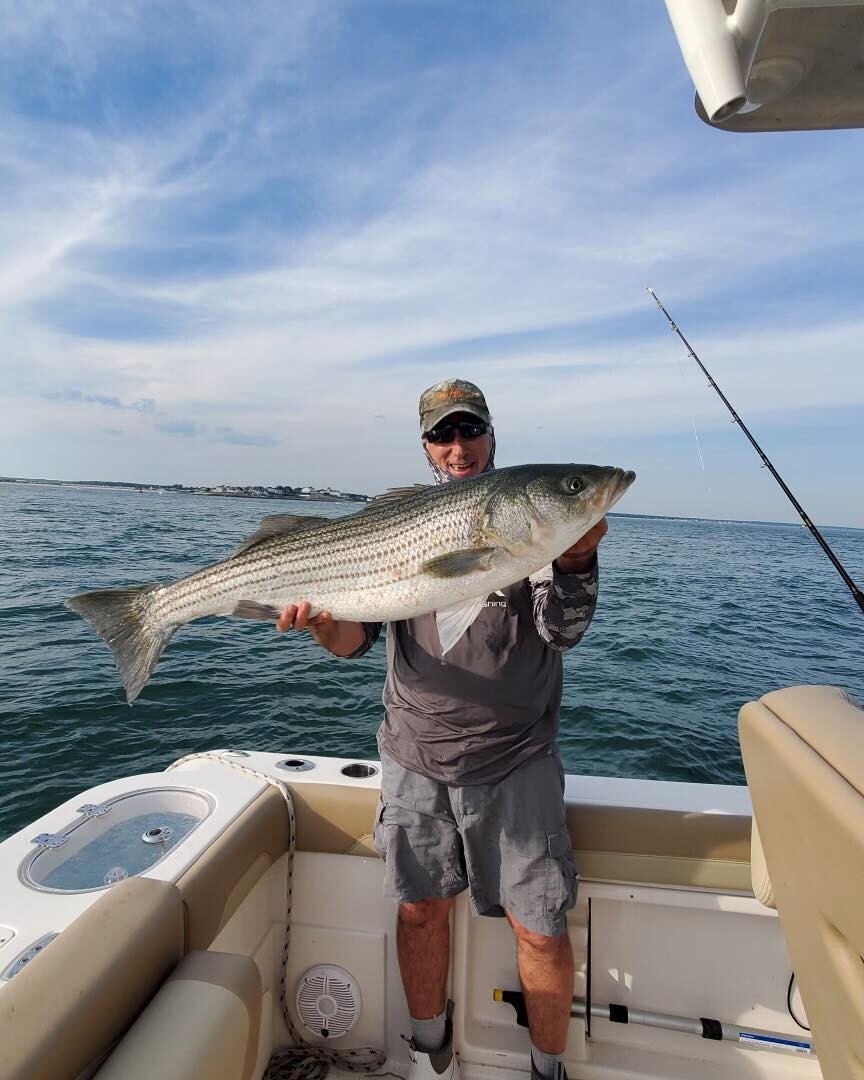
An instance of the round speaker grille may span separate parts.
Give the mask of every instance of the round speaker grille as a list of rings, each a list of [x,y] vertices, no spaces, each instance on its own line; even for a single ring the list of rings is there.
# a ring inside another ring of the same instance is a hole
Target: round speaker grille
[[[335,965],[316,965],[305,972],[298,981],[296,992],[296,1008],[301,1021],[308,1030],[318,1036],[334,1039],[346,1034],[355,1024],[361,1013],[362,1003],[360,988],[357,982],[349,972]]]

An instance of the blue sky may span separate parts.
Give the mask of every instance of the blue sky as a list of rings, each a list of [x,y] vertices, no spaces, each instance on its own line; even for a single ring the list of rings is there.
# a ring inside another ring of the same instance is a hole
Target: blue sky
[[[314,483],[371,492],[428,476],[417,442],[416,397],[430,383],[455,374],[481,383],[495,416],[500,462],[586,460],[637,469],[639,476],[621,511],[790,521],[794,514],[644,291],[652,285],[816,522],[864,526],[860,476],[864,457],[862,132],[733,136],[708,129],[693,114],[693,91],[662,4],[481,3],[410,0],[98,4],[1,2],[0,75],[0,474],[198,483]]]

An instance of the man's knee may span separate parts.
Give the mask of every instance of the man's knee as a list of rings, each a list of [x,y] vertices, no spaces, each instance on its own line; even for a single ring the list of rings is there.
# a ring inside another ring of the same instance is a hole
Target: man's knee
[[[513,931],[519,945],[524,946],[535,952],[551,956],[557,956],[562,950],[567,948],[567,937],[566,930],[557,935],[545,935],[530,930],[517,921],[513,916],[508,913],[506,918]]]
[[[407,928],[430,928],[446,922],[454,902],[453,898],[432,898],[414,902],[400,904],[398,908],[398,919],[400,924]]]

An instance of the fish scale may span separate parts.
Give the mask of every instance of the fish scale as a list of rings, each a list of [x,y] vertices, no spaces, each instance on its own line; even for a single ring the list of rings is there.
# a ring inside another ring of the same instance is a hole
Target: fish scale
[[[464,633],[490,593],[526,577],[552,561],[591,528],[630,486],[635,474],[613,467],[589,465],[531,465],[505,469],[436,487],[416,488],[389,494],[352,516],[310,525],[307,519],[285,516],[265,519],[259,532],[231,556],[168,585],[149,584],[80,594],[66,605],[88,619],[112,651],[131,703],[147,682],[165,645],[180,625],[211,614],[274,619],[281,608],[307,599],[313,615],[326,610],[336,619],[354,622],[386,622],[436,612],[443,655]]]

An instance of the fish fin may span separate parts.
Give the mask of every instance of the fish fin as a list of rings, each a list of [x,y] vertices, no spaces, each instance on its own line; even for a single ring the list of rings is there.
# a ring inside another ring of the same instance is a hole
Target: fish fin
[[[238,546],[229,557],[233,558],[257,544],[272,537],[300,530],[314,528],[333,520],[322,516],[280,514],[266,517],[262,519],[258,529]]]
[[[364,509],[368,509],[374,507],[401,501],[426,491],[437,489],[438,485],[430,484],[417,484],[412,486],[398,487],[391,488],[380,494],[373,497]]]
[[[437,611],[435,615],[437,628],[443,656],[454,647],[477,617],[485,605],[487,597],[485,594],[454,606]]]
[[[127,693],[127,701],[131,704],[143,689],[153,672],[163,650],[178,627],[173,625],[157,629],[149,627],[144,619],[149,594],[160,587],[156,584],[107,590],[96,590],[81,594],[66,601],[65,606],[85,618],[103,639],[110,649]]]
[[[249,600],[247,601],[239,601],[231,614],[235,617],[239,618],[272,621],[278,619],[280,612],[276,607],[259,603],[254,601]]]
[[[490,569],[492,557],[496,549],[492,548],[471,548],[456,551],[434,558],[422,564],[421,571],[431,576],[441,578],[451,578],[465,576],[475,571]]]

